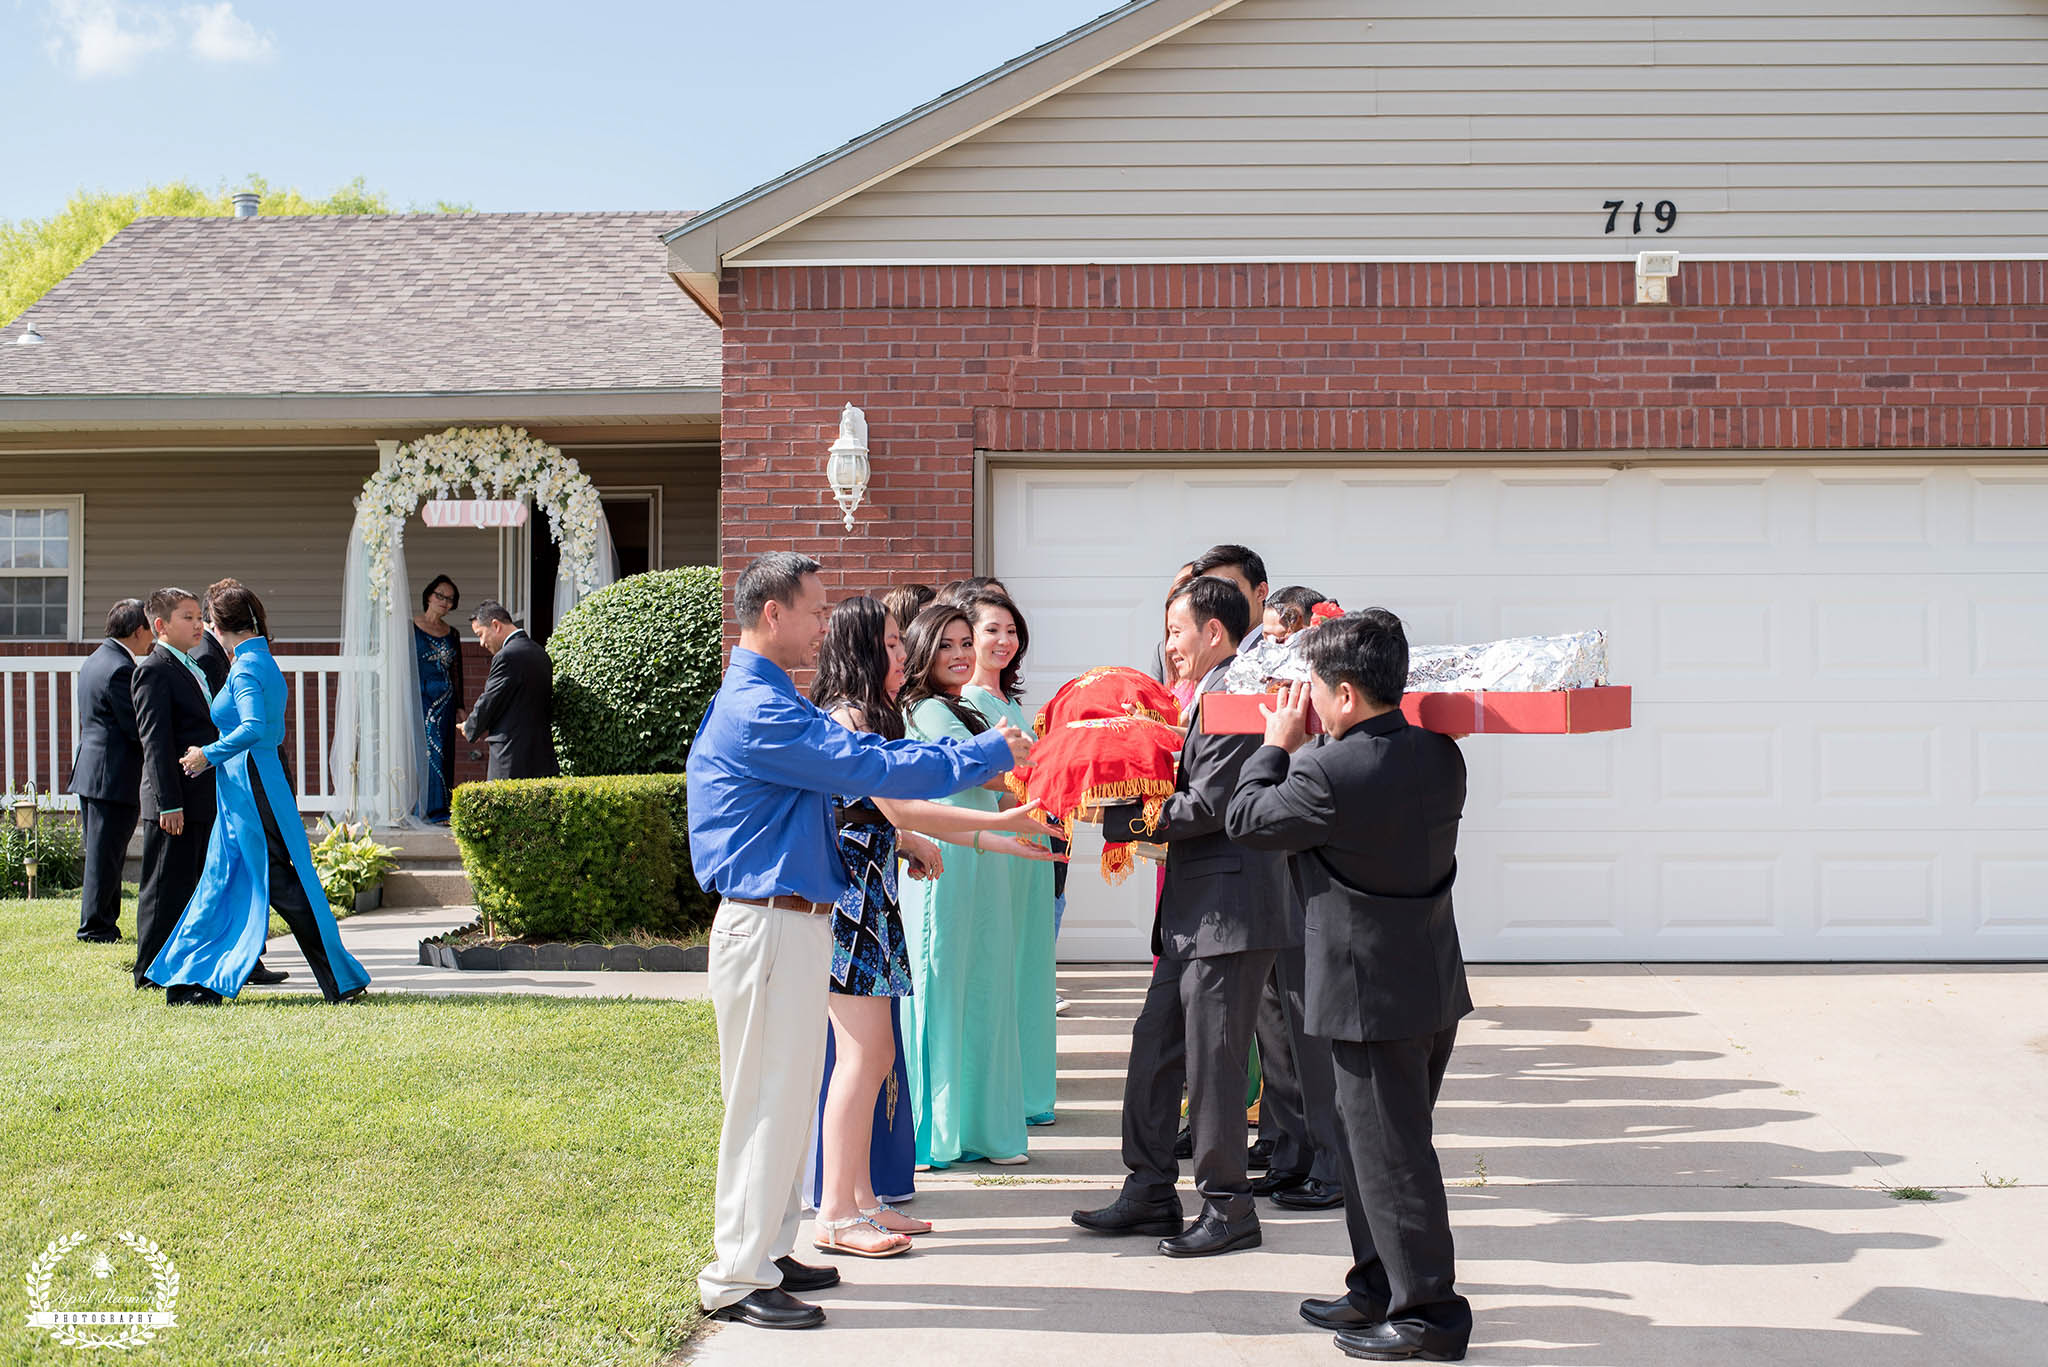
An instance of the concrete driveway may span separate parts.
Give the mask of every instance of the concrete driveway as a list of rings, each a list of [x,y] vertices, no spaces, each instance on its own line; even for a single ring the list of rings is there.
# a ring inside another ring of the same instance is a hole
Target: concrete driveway
[[[2040,1367],[2048,1353],[2048,966],[1724,967],[1612,966],[1475,968],[1476,1014],[1466,1022],[1438,1117],[1464,1289],[1476,1304],[1473,1363],[1616,1367],[1745,1362],[1890,1367],[1952,1362]],[[1265,1247],[1212,1260],[1167,1261],[1145,1240],[1103,1240],[1073,1228],[1068,1211],[1105,1200],[1119,1178],[1117,1115],[1129,1029],[1145,980],[1139,971],[1074,967],[1061,975],[1073,1008],[1061,1023],[1060,1122],[1034,1134],[1030,1165],[1003,1169],[977,1164],[925,1176],[915,1210],[940,1226],[908,1256],[876,1263],[841,1258],[846,1284],[818,1298],[832,1317],[824,1330],[795,1334],[711,1326],[683,1357],[708,1367],[919,1362],[1005,1367],[1009,1364],[1329,1363],[1341,1360],[1329,1337],[1296,1318],[1301,1296],[1337,1294],[1347,1262],[1340,1219],[1264,1208]],[[1934,1201],[1897,1200],[1887,1188],[1928,1187]]]

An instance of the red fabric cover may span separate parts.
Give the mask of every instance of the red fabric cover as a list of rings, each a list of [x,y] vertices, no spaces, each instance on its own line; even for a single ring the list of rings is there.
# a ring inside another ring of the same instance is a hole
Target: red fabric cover
[[[1014,771],[1012,789],[1040,802],[1045,814],[1065,826],[1084,809],[1131,801],[1143,802],[1151,819],[1174,787],[1175,767],[1184,736],[1176,729],[1181,708],[1168,688],[1133,668],[1114,666],[1091,670],[1061,688],[1040,712],[1036,725],[1042,737],[1029,764]],[[1106,879],[1119,883],[1134,867],[1127,842],[1106,844],[1101,864]]]
[[[1181,706],[1167,686],[1130,667],[1111,666],[1092,669],[1061,687],[1038,715],[1035,726],[1041,736],[1047,736],[1070,721],[1118,717],[1131,714],[1148,715],[1173,726],[1179,723]]]

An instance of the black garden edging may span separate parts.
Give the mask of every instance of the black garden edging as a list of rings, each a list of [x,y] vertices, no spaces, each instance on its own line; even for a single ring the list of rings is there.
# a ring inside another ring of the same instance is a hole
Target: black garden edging
[[[419,964],[454,970],[489,971],[599,971],[702,972],[708,969],[708,947],[700,946],[570,943],[527,944],[518,942],[459,946],[443,942],[480,928],[475,923],[419,942]]]

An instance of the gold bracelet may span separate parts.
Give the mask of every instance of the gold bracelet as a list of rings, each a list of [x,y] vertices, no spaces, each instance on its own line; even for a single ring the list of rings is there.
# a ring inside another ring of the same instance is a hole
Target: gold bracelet
[[[982,852],[980,841],[983,833],[978,829],[974,834],[972,848],[977,852]]]

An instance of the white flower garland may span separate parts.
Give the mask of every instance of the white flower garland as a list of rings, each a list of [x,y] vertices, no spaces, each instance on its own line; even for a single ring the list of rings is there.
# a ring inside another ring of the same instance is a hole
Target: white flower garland
[[[369,515],[364,521],[371,601],[382,608],[389,603],[391,549],[402,536],[404,523],[425,500],[455,497],[466,486],[476,498],[532,497],[537,511],[544,512],[580,595],[597,585],[602,504],[597,490],[575,460],[518,428],[501,427],[484,429],[452,429],[420,438],[399,448],[393,463],[372,475],[355,505]]]

